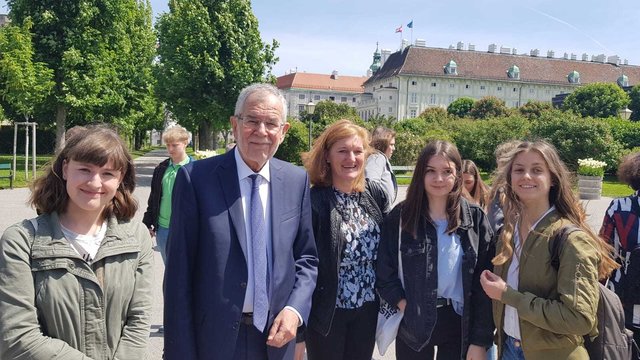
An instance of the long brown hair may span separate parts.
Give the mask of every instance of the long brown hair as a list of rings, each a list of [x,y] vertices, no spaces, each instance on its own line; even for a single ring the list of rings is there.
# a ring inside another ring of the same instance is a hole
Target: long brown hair
[[[472,189],[469,193],[470,197],[470,201],[477,204],[481,207],[486,211],[488,203],[488,197],[489,189],[480,176],[480,173],[475,163],[471,160],[465,159],[462,163],[462,174],[468,174],[472,176],[474,180],[474,185]]]
[[[135,215],[137,208],[137,202],[132,194],[135,187],[135,171],[132,159],[120,137],[112,130],[102,126],[93,126],[85,128],[76,129],[73,134],[66,141],[65,147],[45,169],[44,174],[36,179],[31,185],[31,195],[28,202],[40,213],[64,213],[67,208],[69,197],[66,188],[66,182],[62,176],[62,169],[64,161],[72,160],[92,164],[100,167],[112,161],[114,168],[122,172],[123,178],[112,201],[104,210],[103,218],[114,216],[121,221],[129,220]]]
[[[444,156],[447,161],[454,162],[456,171],[454,187],[448,196],[446,208],[448,225],[447,228],[447,233],[451,233],[459,227],[460,201],[462,189],[461,172],[462,162],[461,157],[455,145],[445,141],[437,140],[428,143],[422,151],[417,161],[414,171],[412,179],[407,191],[406,199],[403,203],[402,213],[401,217],[403,230],[417,237],[417,231],[421,224],[425,219],[429,219],[429,203],[424,183],[428,162],[435,156],[439,155]]]
[[[545,141],[537,141],[533,142],[522,142],[514,150],[510,152],[501,170],[496,176],[494,186],[499,186],[503,189],[504,195],[503,211],[505,216],[504,226],[498,241],[502,251],[494,257],[493,264],[498,265],[504,264],[513,256],[513,237],[515,226],[523,211],[523,205],[512,188],[511,172],[515,158],[520,154],[532,151],[536,152],[544,159],[551,175],[551,186],[548,197],[549,203],[554,206],[559,215],[577,226],[589,236],[600,253],[600,261],[598,271],[600,279],[605,278],[619,265],[611,258],[612,248],[594,233],[586,221],[586,214],[572,190],[572,177],[553,146]]]
[[[367,130],[346,119],[343,119],[329,125],[315,142],[311,151],[302,154],[303,163],[309,175],[311,185],[316,186],[329,186],[333,185],[332,173],[328,161],[328,153],[332,146],[337,142],[357,135],[362,141],[363,148],[365,152],[365,161],[367,155],[371,153],[369,134]],[[360,173],[354,181],[353,187],[353,191],[362,192],[365,188],[365,184],[364,165]]]

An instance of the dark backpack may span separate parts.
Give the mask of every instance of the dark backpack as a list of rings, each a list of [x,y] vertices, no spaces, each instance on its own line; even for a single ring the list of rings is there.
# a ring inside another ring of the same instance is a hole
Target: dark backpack
[[[597,313],[597,318],[598,336],[592,340],[588,335],[584,336],[584,343],[590,358],[591,359],[614,360],[632,360],[632,348],[636,346],[633,340],[633,332],[625,327],[625,317],[622,304],[618,296],[612,291],[605,286],[599,283],[599,299]],[[549,249],[551,256],[551,264],[556,271],[559,269],[560,261],[560,254],[569,234],[580,229],[574,225],[561,227],[555,234],[555,240],[549,243]]]

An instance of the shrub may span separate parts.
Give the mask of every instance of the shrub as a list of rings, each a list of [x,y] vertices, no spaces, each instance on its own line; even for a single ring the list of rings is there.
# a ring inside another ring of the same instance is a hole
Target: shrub
[[[630,104],[630,98],[616,83],[592,83],[580,87],[567,96],[563,103],[563,109],[567,110],[571,110],[584,117],[590,116],[592,117],[605,118],[611,116],[617,116],[618,110],[624,108]]]
[[[467,97],[462,97],[453,101],[447,108],[447,112],[451,115],[453,115],[461,118],[469,116],[469,114],[475,102],[475,100],[471,98]]]
[[[613,138],[622,144],[625,148],[631,148],[640,146],[640,122],[637,122],[623,119],[616,117],[612,117],[605,120],[605,121],[610,127]]]
[[[469,115],[476,119],[483,119],[495,117],[501,117],[509,115],[510,111],[506,106],[504,101],[496,97],[492,96],[488,96],[482,98],[474,103]]]

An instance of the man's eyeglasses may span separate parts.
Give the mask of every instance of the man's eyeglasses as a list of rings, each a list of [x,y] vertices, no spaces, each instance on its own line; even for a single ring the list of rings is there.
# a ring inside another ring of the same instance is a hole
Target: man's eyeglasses
[[[272,133],[276,133],[285,125],[271,120],[263,122],[250,117],[236,116],[240,121],[245,128],[250,129],[256,131],[260,129],[261,125],[265,125],[264,126],[267,132]]]

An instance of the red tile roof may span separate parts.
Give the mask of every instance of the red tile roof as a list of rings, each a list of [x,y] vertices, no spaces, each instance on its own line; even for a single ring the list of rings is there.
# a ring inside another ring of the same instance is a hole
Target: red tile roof
[[[561,58],[534,57],[526,55],[515,55],[475,51],[455,50],[410,46],[403,51],[391,54],[381,69],[370,78],[368,82],[374,81],[397,75],[448,76],[460,78],[483,79],[510,81],[518,81],[507,77],[507,70],[513,65],[519,66],[520,74],[520,81],[552,84],[559,85],[569,85],[567,75],[574,70],[579,72],[581,85],[596,82],[616,82],[619,76],[623,74],[628,76],[630,86],[640,84],[640,66],[630,65],[621,65],[575,60],[568,60]],[[451,59],[457,63],[457,75],[445,75],[443,68]]]
[[[276,85],[279,89],[287,90],[292,88],[301,89],[313,89],[318,90],[340,92],[360,93],[364,92],[363,83],[369,78],[365,76],[358,77],[354,76],[337,75],[337,79],[329,74],[325,74],[303,73],[297,72],[278,77]]]

